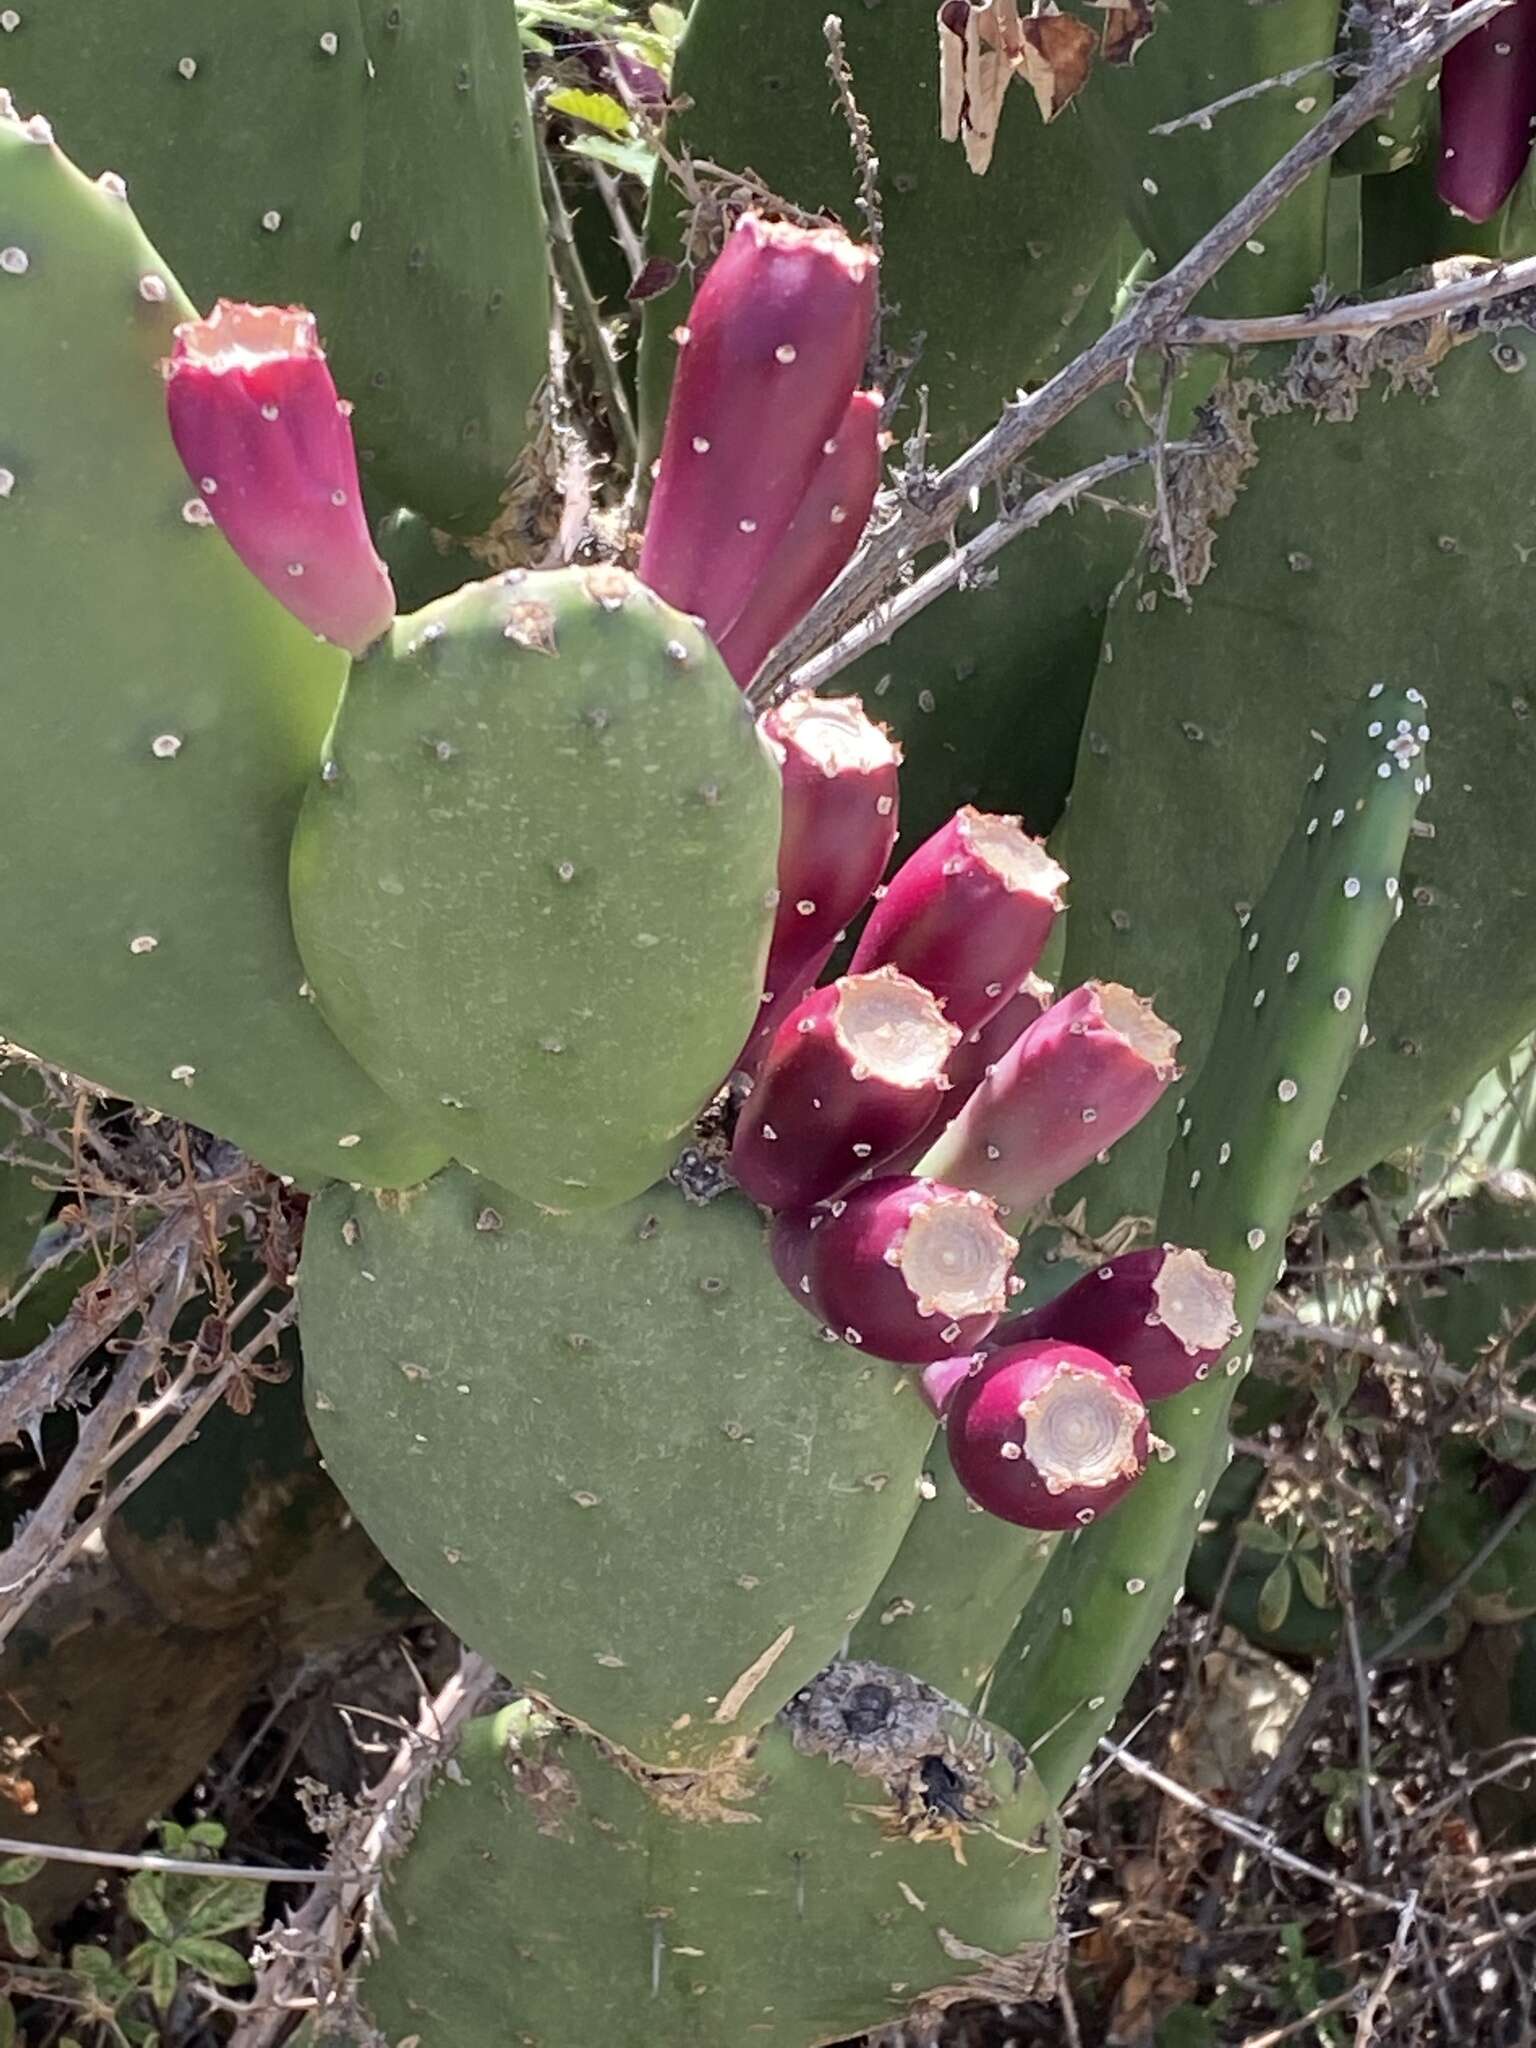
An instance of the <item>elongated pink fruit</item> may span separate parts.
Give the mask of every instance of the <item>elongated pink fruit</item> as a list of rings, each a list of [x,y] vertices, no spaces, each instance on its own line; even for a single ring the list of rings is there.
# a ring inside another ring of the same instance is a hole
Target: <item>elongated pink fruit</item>
[[[881,1177],[820,1208],[781,1215],[775,1227],[771,1248],[778,1272],[796,1298],[852,1346],[900,1364],[927,1364],[960,1350],[974,1350],[990,1332],[1008,1302],[1010,1270],[1019,1245],[998,1223],[995,1205],[985,1196],[908,1177]]]
[[[1089,982],[1053,1003],[1004,1055],[920,1162],[923,1174],[990,1194],[1010,1214],[1030,1209],[1133,1127],[1179,1074],[1175,1056],[1180,1036],[1159,1019],[1149,1003],[1118,984]]]
[[[1097,1353],[1069,1342],[1032,1342],[1001,1349],[955,1386],[945,1406],[946,1440],[953,1469],[966,1493],[983,1509],[1010,1522],[1037,1530],[1060,1530],[1088,1524],[1117,1504],[1145,1471],[1149,1445],[1147,1411],[1126,1375]]]
[[[1053,986],[1039,977],[1031,974],[1020,988],[987,1023],[965,1034],[947,1064],[950,1086],[931,1124],[918,1140],[892,1163],[891,1171],[910,1171],[935,1142],[946,1125],[957,1115],[987,1075],[1018,1038],[1041,1015],[1054,996]]]
[[[1446,53],[1440,75],[1440,155],[1437,170],[1437,192],[1443,203],[1475,223],[1486,221],[1502,206],[1523,172],[1531,150],[1533,121],[1536,117],[1536,0],[1515,0],[1513,4]]]
[[[860,973],[888,963],[919,981],[943,1002],[946,1016],[966,1033],[980,1027],[1002,1007],[1034,968],[1049,937],[1067,877],[1039,843],[1024,833],[1017,818],[986,814],[967,806],[913,853],[900,868],[867,921],[850,969]]]
[[[1231,1275],[1210,1265],[1198,1251],[1165,1245],[1125,1254],[1091,1271],[1052,1301],[1000,1324],[991,1335],[994,1348],[1046,1338],[1082,1345],[1125,1369],[1144,1403],[1170,1398],[1206,1376],[1240,1330],[1233,1312],[1234,1281]]]
[[[721,656],[743,688],[750,682],[769,653],[827,589],[855,552],[874,503],[882,470],[881,395],[875,391],[856,391],[834,436],[825,443],[822,458],[788,528],[755,589],[720,644]]]
[[[959,1036],[927,990],[889,968],[872,974],[846,976],[806,998],[779,1026],[738,1120],[730,1158],[730,1172],[753,1199],[773,1209],[805,1207],[836,1196],[860,1179],[869,1178],[928,1122],[945,1083],[945,1062]]]
[[[890,858],[899,824],[899,746],[866,717],[858,697],[826,699],[800,691],[764,714],[758,725],[781,767],[783,805],[778,872],[779,901],[765,978],[763,1012],[738,1067],[751,1072],[782,1017],[812,989],[843,931],[875,890]]]
[[[258,307],[220,300],[208,319],[179,324],[167,369],[167,406],[172,439],[208,513],[243,562],[278,600],[316,634],[359,655],[387,629],[395,612],[395,596],[387,571],[373,548],[359,484],[348,405],[339,399],[310,313],[301,308]]]
[[[775,560],[848,414],[869,347],[877,304],[877,258],[835,228],[809,230],[748,214],[739,220],[693,301],[681,345],[640,563],[640,577],[665,600],[702,619],[712,639],[721,645],[773,568]]]

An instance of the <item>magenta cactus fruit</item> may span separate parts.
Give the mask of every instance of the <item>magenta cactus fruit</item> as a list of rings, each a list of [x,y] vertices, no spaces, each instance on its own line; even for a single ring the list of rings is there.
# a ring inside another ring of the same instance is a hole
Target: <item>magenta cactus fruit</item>
[[[910,856],[898,871],[869,918],[852,961],[852,972],[864,972],[889,963],[923,984],[944,1004],[946,1016],[965,1033],[980,1028],[1003,1006],[1035,967],[1062,904],[1060,892],[1068,877],[1039,842],[1025,834],[1018,819],[964,808]]]
[[[719,645],[723,659],[743,688],[750,682],[766,657],[831,584],[857,549],[879,486],[883,445],[881,393],[872,390],[855,392],[836,434],[825,443],[821,460],[764,577]]]
[[[1045,1341],[1014,1345],[994,1354],[955,1386],[945,1406],[946,1440],[955,1475],[968,1495],[984,1510],[1018,1525],[1039,1530],[1063,1530],[1089,1524],[1118,1503],[1146,1470],[1150,1438],[1147,1411],[1126,1374],[1096,1352],[1072,1343]]]
[[[950,1086],[932,1123],[914,1145],[892,1162],[892,1170],[910,1171],[932,1146],[945,1126],[953,1119],[1008,1049],[1049,1005],[1055,994],[1051,984],[1031,974],[1021,987],[985,1025],[966,1033],[947,1064]]]
[[[1144,1403],[1170,1398],[1206,1376],[1240,1331],[1234,1312],[1233,1276],[1210,1265],[1198,1251],[1164,1245],[1132,1252],[1101,1265],[1050,1302],[998,1326],[992,1335],[995,1348],[1035,1340],[1061,1340],[1085,1346],[1126,1370]]]
[[[695,298],[685,327],[678,330],[680,350],[638,573],[665,600],[698,618],[720,646],[749,606],[773,608],[767,591],[777,583],[781,551],[823,465],[838,459],[825,451],[841,437],[869,350],[877,304],[877,257],[835,228],[809,230],[749,213],[740,218]],[[804,606],[804,556],[792,548],[783,560]],[[855,507],[835,525],[827,508],[826,535],[841,545],[848,524],[864,525]]]
[[[922,1365],[981,1344],[1008,1303],[1010,1271],[1019,1245],[999,1224],[995,1205],[986,1196],[911,1177],[882,1177],[821,1208],[782,1215],[774,1228],[773,1253],[776,1268],[794,1296],[850,1345],[900,1364]]]
[[[957,1388],[975,1371],[979,1371],[986,1362],[986,1354],[979,1352],[973,1354],[953,1356],[935,1361],[924,1367],[917,1376],[919,1389],[925,1403],[938,1418],[944,1416]]]
[[[810,992],[845,928],[874,891],[889,860],[898,828],[900,747],[866,717],[858,697],[826,699],[800,691],[764,714],[758,726],[781,768],[783,812],[778,870],[779,901],[765,979],[763,1015],[740,1065],[750,1070],[785,1012]]]
[[[338,397],[312,315],[303,308],[255,306],[220,300],[207,319],[179,324],[166,370],[169,425],[174,444],[208,516],[267,590],[317,635],[359,655],[386,631],[395,613],[395,596],[387,571],[373,548],[359,482],[348,404]]]
[[[1515,0],[1513,4],[1446,53],[1440,75],[1440,154],[1437,169],[1437,191],[1443,203],[1473,222],[1484,222],[1500,209],[1521,176],[1532,148],[1532,122],[1536,119],[1536,0]]]
[[[1180,1072],[1175,1059],[1180,1036],[1157,1016],[1150,1003],[1118,984],[1089,982],[1052,1004],[1006,1052],[920,1162],[923,1173],[990,1194],[1007,1213],[1019,1214],[1033,1207],[1133,1127],[1152,1107]]]
[[[928,991],[891,968],[870,974],[846,976],[808,996],[779,1024],[736,1126],[729,1170],[751,1198],[773,1209],[798,1208],[833,1198],[861,1179],[869,1178],[927,1125],[946,1083],[945,1063],[959,1036]]]

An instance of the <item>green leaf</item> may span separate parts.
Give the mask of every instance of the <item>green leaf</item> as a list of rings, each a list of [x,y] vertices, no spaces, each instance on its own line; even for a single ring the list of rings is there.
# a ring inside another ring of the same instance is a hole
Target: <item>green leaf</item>
[[[163,1943],[150,1939],[137,1944],[124,1959],[122,1967],[125,1975],[129,1981],[136,1984],[142,1982],[149,1976],[157,1956],[163,1949]]]
[[[0,1921],[7,1940],[17,1956],[24,1960],[31,1960],[39,1955],[41,1948],[30,1913],[16,1901],[7,1900],[0,1903]]]
[[[15,2013],[9,1999],[0,1999],[0,2048],[16,2048],[17,2037]]]
[[[662,0],[655,0],[649,11],[651,22],[660,36],[673,47],[679,42],[686,26],[686,16],[681,9]]]
[[[1336,1797],[1328,1802],[1324,1815],[1324,1834],[1330,1845],[1337,1849],[1342,1847],[1348,1835],[1348,1817],[1345,1801]]]
[[[1260,1521],[1244,1519],[1237,1526],[1236,1534],[1244,1547],[1267,1555],[1282,1556],[1290,1548],[1285,1538],[1275,1526]]]
[[[624,135],[630,128],[630,115],[622,103],[608,94],[571,88],[562,88],[548,95],[547,104],[550,109],[586,123],[614,136]]]
[[[265,1886],[259,1881],[235,1879],[213,1882],[193,1907],[182,1916],[180,1938],[210,1936],[257,1924],[263,1918],[265,1910]]]
[[[1257,1610],[1260,1627],[1273,1633],[1282,1627],[1289,1611],[1293,1583],[1288,1561],[1282,1559],[1265,1580],[1258,1597]]]
[[[214,1851],[222,1850],[227,1840],[227,1829],[223,1824],[213,1820],[202,1820],[185,1829],[185,1842],[190,1847],[206,1847]]]
[[[36,1876],[45,1868],[46,1858],[27,1855],[17,1855],[0,1862],[0,1887],[24,1884]]]
[[[566,153],[600,162],[644,182],[649,182],[655,169],[656,160],[654,152],[638,143],[622,142],[599,136],[582,136],[569,141]]]
[[[98,1946],[81,1944],[70,1949],[69,1967],[75,1975],[84,1979],[104,1996],[117,1997],[129,1988],[129,1981],[106,1950]]]
[[[126,1903],[130,1912],[150,1934],[164,1940],[172,1935],[172,1923],[166,1907],[163,1874],[148,1870],[135,1873],[126,1887]]]
[[[1315,1608],[1326,1609],[1331,1604],[1324,1576],[1315,1559],[1299,1552],[1293,1555],[1293,1562],[1305,1597]]]
[[[218,1985],[243,1986],[253,1981],[253,1973],[247,1959],[233,1947],[221,1941],[198,1937],[182,1937],[174,1945],[175,1955],[181,1963]]]
[[[149,1984],[150,1995],[157,2009],[163,2013],[168,2010],[175,1995],[178,1979],[178,1966],[176,1957],[169,1948],[157,1946],[151,1965]]]

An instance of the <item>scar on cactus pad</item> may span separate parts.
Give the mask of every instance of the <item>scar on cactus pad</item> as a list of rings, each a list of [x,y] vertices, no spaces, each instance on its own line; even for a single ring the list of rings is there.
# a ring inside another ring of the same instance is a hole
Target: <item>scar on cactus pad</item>
[[[200,493],[198,517],[213,520],[242,561],[276,599],[318,635],[359,656],[387,630],[396,608],[388,572],[373,548],[362,498],[347,401],[338,397],[311,313],[300,307],[254,306],[220,300],[207,319],[179,324],[165,369],[170,430],[179,456]]]

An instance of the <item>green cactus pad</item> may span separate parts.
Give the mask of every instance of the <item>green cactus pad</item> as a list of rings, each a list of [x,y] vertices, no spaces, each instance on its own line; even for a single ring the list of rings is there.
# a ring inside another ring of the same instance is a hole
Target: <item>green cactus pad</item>
[[[665,1185],[626,1207],[564,1220],[543,1217],[456,1169],[397,1202],[334,1189],[311,1208],[300,1280],[310,1417],[328,1468],[370,1534],[413,1589],[476,1650],[608,1737],[656,1764],[690,1763],[746,1736],[833,1653],[878,1584],[912,1516],[932,1423],[915,1390],[895,1369],[827,1344],[771,1271],[758,1213],[733,1194],[699,1208]]]
[[[1376,963],[1401,905],[1399,869],[1427,776],[1423,698],[1418,691],[1374,686],[1322,750],[1288,846],[1240,937],[1217,1028],[1198,1080],[1181,1105],[1158,1218],[1159,1239],[1192,1246],[1236,1279],[1235,1316],[1249,1333],[1281,1261],[1289,1222],[1364,1024]],[[1206,1380],[1153,1409],[1153,1425],[1167,1447],[1118,1508],[1059,1548],[998,1667],[988,1707],[1034,1752],[1049,1786],[1064,1792],[1112,1718],[1174,1604],[1202,1512],[1227,1460],[1227,1411],[1245,1359],[1235,1347]]]
[[[964,1494],[939,1439],[929,1455],[920,1505],[899,1551],[850,1639],[850,1654],[894,1663],[963,1700],[975,1700],[1049,1561],[1056,1539],[1049,1534],[1027,1531],[985,1514]]]
[[[218,297],[311,307],[327,336],[339,310],[351,224],[359,218],[367,61],[357,0],[224,0],[214,9],[199,0],[133,0],[131,5],[101,4],[101,0],[45,0],[23,8],[4,46],[4,80],[23,112],[45,112],[72,159],[91,174],[112,170],[126,180],[137,217],[201,311]]]
[[[1233,8],[1230,0],[1168,0],[1154,8],[1151,33],[1128,60],[1097,65],[1078,101],[1086,135],[1101,143],[1115,171],[1126,214],[1165,268],[1180,259],[1328,110],[1333,98],[1332,74],[1324,67],[1336,48],[1338,0],[1275,0]],[[1328,174],[1324,167],[1277,208],[1196,300],[1196,310],[1231,318],[1301,309],[1324,269]],[[1201,121],[1184,120],[1235,92],[1310,62],[1320,67],[1303,82],[1257,95]],[[1152,132],[1170,121],[1182,123],[1170,135]]]
[[[508,575],[464,590],[395,626],[393,638],[356,666],[296,833],[292,878],[296,930],[324,1011],[343,1040],[398,1100],[436,1112],[461,1160],[550,1210],[603,1205],[635,1195],[670,1166],[678,1137],[728,1070],[757,1012],[775,888],[780,801],[778,775],[733,681],[697,627],[617,569]]]
[[[1188,609],[1171,598],[1158,575],[1127,591],[1109,620],[1074,786],[1067,985],[1098,975],[1135,985],[1181,1033],[1191,1072],[1211,1042],[1235,912],[1254,901],[1290,829],[1290,791],[1313,757],[1309,730],[1329,731],[1371,676],[1418,677],[1435,705],[1441,786],[1432,835],[1414,837],[1404,873],[1405,916],[1386,948],[1372,1003],[1373,1042],[1351,1071],[1311,1185],[1320,1198],[1420,1134],[1536,1020],[1536,899],[1518,863],[1487,861],[1490,822],[1525,818],[1536,783],[1536,714],[1518,659],[1529,611],[1526,559],[1536,548],[1536,470],[1519,452],[1536,444],[1536,342],[1527,328],[1472,332],[1447,354],[1444,331],[1261,357],[1219,395],[1220,429],[1237,435],[1230,454],[1188,472],[1174,495],[1193,588]],[[1174,1112],[1171,1098],[1070,1191],[1087,1198],[1094,1230],[1153,1209]],[[1206,542],[1213,549],[1208,577],[1195,583]],[[1470,459],[1477,448],[1501,450],[1496,463]]]
[[[757,2040],[793,2048],[844,2037],[968,1995],[1024,1996],[1037,1989],[1056,1873],[1054,1822],[1036,1779],[1011,1744],[951,1702],[878,1665],[838,1666],[759,1741],[749,1770],[732,1786],[648,1779],[526,1702],[471,1724],[453,1770],[437,1780],[408,1851],[395,1865],[383,1901],[391,1930],[359,1985],[364,2011],[391,2042],[414,2036],[423,2048],[499,2048],[508,2041],[603,2041],[610,2048],[706,2048]],[[892,1722],[869,1730],[883,1693]]]
[[[529,410],[548,367],[549,295],[544,223],[515,8],[499,0],[363,0],[362,17],[370,65],[358,241],[349,247],[346,297],[330,338],[340,386],[356,399],[359,450],[370,495],[408,504],[441,528],[472,535],[490,528],[529,436]]]
[[[46,125],[0,124],[0,386],[16,398],[0,431],[0,613],[5,623],[5,745],[0,757],[0,1030],[33,1052],[134,1100],[186,1117],[239,1143],[270,1168],[317,1180],[342,1171],[376,1183],[409,1183],[434,1170],[447,1153],[420,1137],[335,1041],[302,989],[304,973],[290,930],[285,879],[292,822],[339,692],[345,658],[315,641],[248,574],[207,519],[171,443],[158,367],[190,307],[119,195],[89,181],[46,141]]]

